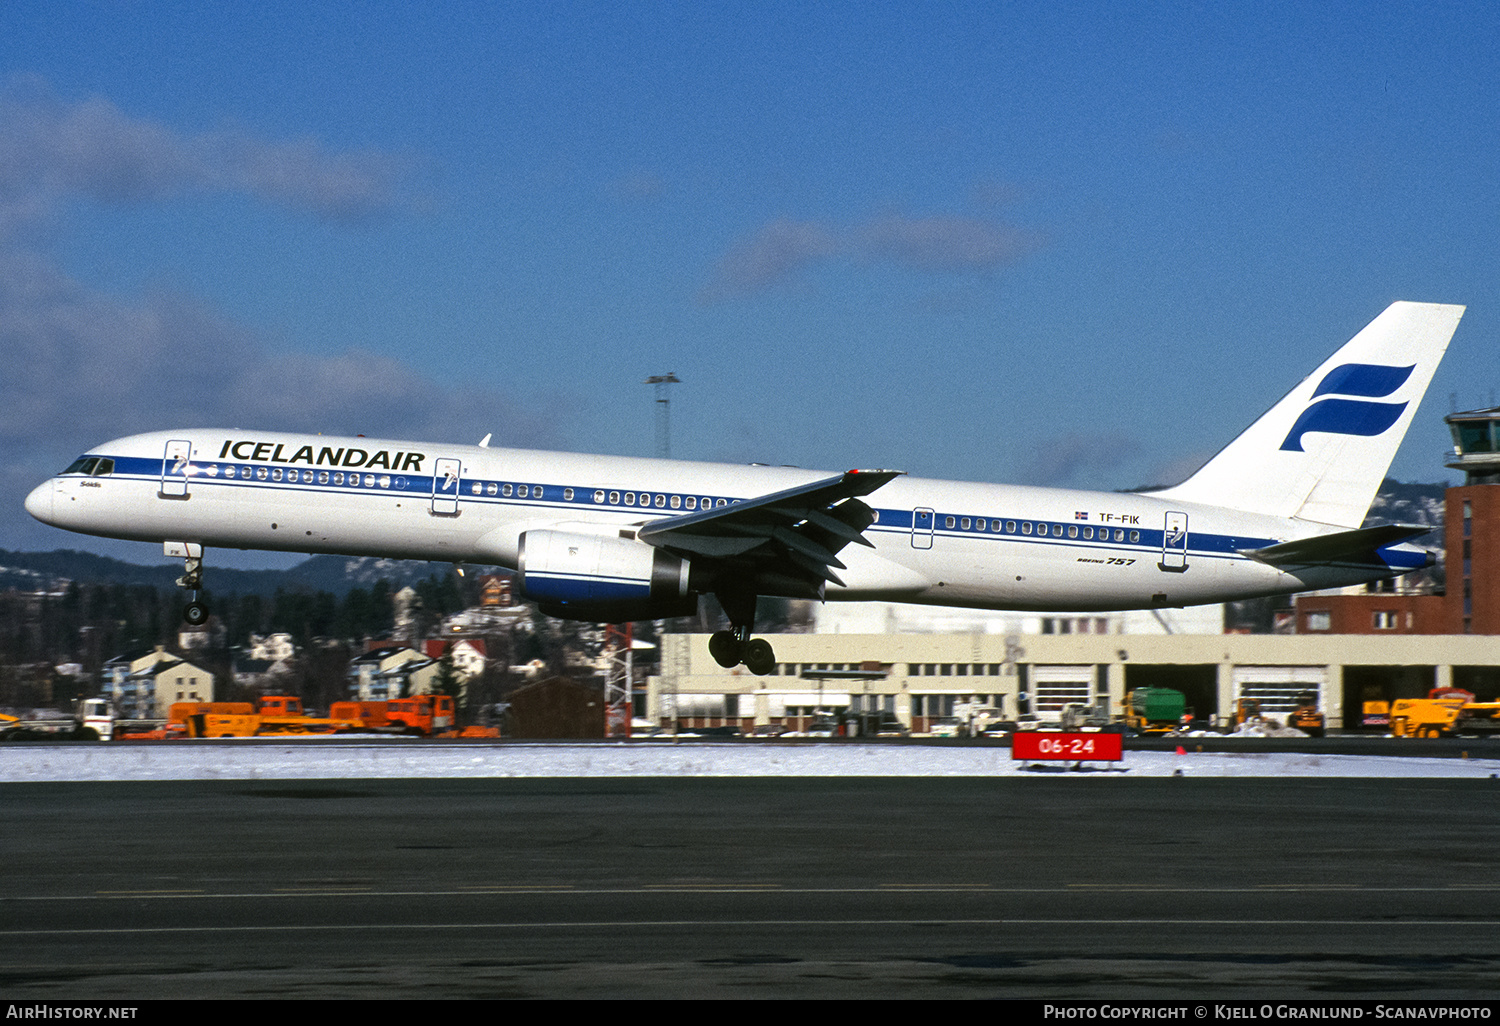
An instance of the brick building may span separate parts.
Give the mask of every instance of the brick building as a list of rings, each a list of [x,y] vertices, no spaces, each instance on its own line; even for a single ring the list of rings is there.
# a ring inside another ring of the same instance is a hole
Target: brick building
[[[1439,596],[1390,592],[1299,596],[1296,601],[1296,633],[1409,634],[1500,634],[1500,408],[1450,414],[1446,419],[1456,444],[1445,466],[1466,471],[1466,484],[1446,490],[1445,500],[1446,593]]]

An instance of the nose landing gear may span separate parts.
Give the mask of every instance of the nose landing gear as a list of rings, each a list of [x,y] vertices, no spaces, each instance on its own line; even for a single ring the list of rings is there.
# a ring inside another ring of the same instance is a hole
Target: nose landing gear
[[[200,626],[209,619],[210,611],[206,602],[199,599],[203,584],[202,545],[195,543],[166,542],[163,547],[166,555],[184,558],[185,574],[176,580],[176,586],[190,592],[190,598],[183,610],[184,621],[191,626]]]

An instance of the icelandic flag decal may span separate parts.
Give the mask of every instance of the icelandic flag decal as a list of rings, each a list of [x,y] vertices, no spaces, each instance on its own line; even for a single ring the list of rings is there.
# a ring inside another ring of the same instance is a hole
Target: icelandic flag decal
[[[1084,521],[1088,519],[1088,512],[1079,512],[1075,511],[1075,520]]]
[[[1304,451],[1301,438],[1309,431],[1369,437],[1379,435],[1394,425],[1409,403],[1380,403],[1349,399],[1329,398],[1311,404],[1300,415],[1280,447],[1284,451]],[[1410,376],[1416,365],[1397,367],[1363,364],[1345,364],[1331,370],[1316,387],[1312,397],[1327,394],[1380,398],[1395,392]]]

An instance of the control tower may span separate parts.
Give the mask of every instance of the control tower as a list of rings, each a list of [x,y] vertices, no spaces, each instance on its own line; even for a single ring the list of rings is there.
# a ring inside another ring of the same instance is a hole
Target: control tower
[[[1464,471],[1466,475],[1465,485],[1479,485],[1500,484],[1500,407],[1448,414],[1444,419],[1449,426],[1454,440],[1454,448],[1444,461],[1447,468]]]
[[[1500,407],[1450,414],[1444,418],[1452,431],[1455,447],[1444,462],[1446,467],[1466,472],[1465,484],[1448,490],[1446,499],[1447,587],[1450,622],[1461,633],[1500,633],[1500,573],[1495,572],[1500,566],[1500,486],[1500,445]]]

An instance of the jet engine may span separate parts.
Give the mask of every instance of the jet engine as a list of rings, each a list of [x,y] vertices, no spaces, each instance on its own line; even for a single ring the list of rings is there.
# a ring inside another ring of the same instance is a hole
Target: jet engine
[[[559,618],[605,622],[621,622],[695,615],[697,611],[697,594],[689,588],[690,562],[632,538],[548,530],[529,530],[520,536],[518,565],[522,594],[538,603],[543,613]]]

